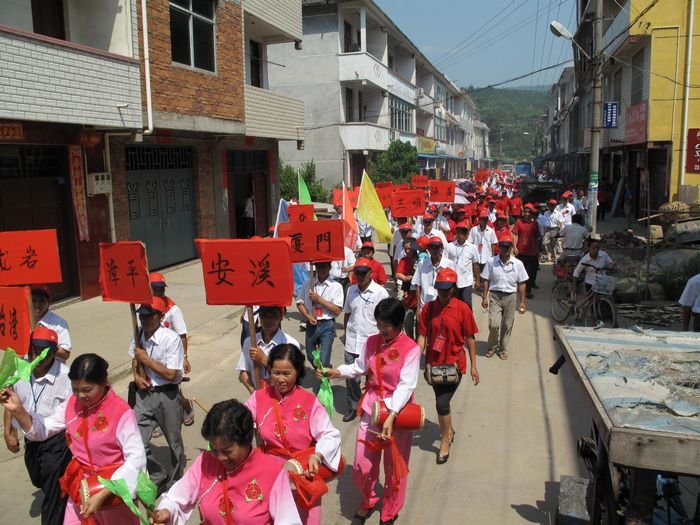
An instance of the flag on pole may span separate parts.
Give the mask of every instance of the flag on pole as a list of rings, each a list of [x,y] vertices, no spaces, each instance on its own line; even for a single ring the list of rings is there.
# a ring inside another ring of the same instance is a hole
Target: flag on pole
[[[301,174],[302,173],[298,173],[298,188],[299,204],[312,204],[312,202],[308,188]]]
[[[343,181],[342,190],[342,216],[345,226],[344,232],[345,242],[345,246],[354,251],[358,242],[358,230],[353,208],[351,204],[349,191],[345,186]]]
[[[306,281],[310,279],[310,272],[306,263],[296,263],[292,265],[294,284],[294,290],[295,296],[299,296],[302,287]],[[280,223],[289,223],[289,217],[288,213],[289,203],[285,199],[280,199],[276,220],[274,233],[274,237],[278,238],[278,229]]]
[[[392,238],[392,232],[387,218],[378,196],[370,178],[364,170],[360,190],[360,195],[357,210],[359,218],[374,227],[377,233],[380,242],[391,242]]]

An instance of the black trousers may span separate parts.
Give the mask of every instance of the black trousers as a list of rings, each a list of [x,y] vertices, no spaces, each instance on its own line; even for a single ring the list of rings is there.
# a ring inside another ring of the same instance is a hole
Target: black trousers
[[[432,385],[436,399],[436,410],[439,416],[446,416],[450,414],[450,403],[452,398],[458,387],[458,384],[450,384],[448,385]]]
[[[472,305],[472,286],[468,286],[470,287],[458,288],[457,287],[455,297],[464,302],[473,310]]]
[[[537,272],[538,274],[539,261],[537,256],[519,255],[516,257],[521,260],[529,277],[526,285],[528,293],[531,289],[531,285],[536,282]]]
[[[41,507],[41,525],[61,525],[64,521],[64,515],[68,497],[62,497],[59,481],[72,457],[71,453],[66,444],[65,433],[61,433],[42,442],[36,442],[25,440],[25,447],[24,460],[31,481],[34,486],[42,490],[44,497]]]

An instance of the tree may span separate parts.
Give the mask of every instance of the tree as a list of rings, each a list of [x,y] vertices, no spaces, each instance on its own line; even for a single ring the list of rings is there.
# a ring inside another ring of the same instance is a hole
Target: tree
[[[321,181],[316,180],[315,167],[313,160],[307,163],[303,163],[301,167],[297,170],[293,166],[286,164],[281,164],[280,175],[280,193],[282,198],[286,200],[293,198],[298,199],[298,175],[301,174],[308,188],[310,196],[313,202],[329,202],[329,191],[325,189]]]
[[[403,183],[410,182],[410,178],[418,172],[420,168],[418,160],[416,147],[407,142],[397,140],[391,142],[388,149],[377,156],[375,160],[368,163],[369,174],[373,182],[378,182],[385,181],[397,183]]]

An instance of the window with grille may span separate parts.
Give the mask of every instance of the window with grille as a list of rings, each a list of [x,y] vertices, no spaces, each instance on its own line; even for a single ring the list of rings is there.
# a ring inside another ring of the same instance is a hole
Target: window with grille
[[[210,71],[215,71],[215,0],[170,0],[170,20],[172,61],[178,63]]]
[[[249,43],[250,47],[249,61],[250,75],[250,85],[262,88],[262,66],[263,62],[262,53],[262,44],[251,39]]]
[[[395,96],[390,95],[389,103],[391,119],[391,128],[400,130],[404,132],[413,133],[413,105]]]
[[[631,84],[631,104],[633,105],[643,101],[644,66],[644,49],[643,49],[633,56],[632,61]]]
[[[435,139],[439,141],[446,142],[447,140],[447,123],[445,119],[435,116],[434,121],[435,119]]]

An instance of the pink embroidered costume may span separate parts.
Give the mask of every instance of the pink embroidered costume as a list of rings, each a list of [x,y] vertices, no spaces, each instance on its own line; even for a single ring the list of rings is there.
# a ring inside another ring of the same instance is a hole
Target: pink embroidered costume
[[[373,509],[379,499],[375,491],[379,471],[379,461],[385,444],[382,439],[368,430],[381,433],[382,428],[371,423],[372,408],[375,401],[384,399],[387,409],[398,413],[412,399],[417,383],[420,367],[420,349],[412,339],[403,332],[388,344],[380,333],[369,337],[359,356],[352,364],[339,366],[338,370],[343,378],[352,378],[367,374],[366,390],[359,409],[362,411],[355,452],[353,479],[362,494],[360,509]],[[407,466],[409,461],[412,436],[412,431],[394,427],[392,437],[402,461],[386,450],[383,457],[385,480],[381,517],[382,521],[388,521],[397,516],[404,503],[407,483]]]
[[[297,386],[282,398],[274,387],[268,387],[254,392],[245,404],[252,413],[258,434],[264,442],[262,448],[266,453],[278,458],[281,465],[295,453],[310,448],[322,457],[324,463],[333,471],[337,473],[341,458],[341,449],[340,432],[332,424],[327,412],[313,394]],[[309,525],[321,525],[321,504],[320,500],[309,510],[299,506],[299,513],[304,524]]]
[[[185,525],[196,506],[198,508],[202,525],[300,525],[301,523],[292,494],[287,473],[278,460],[255,449],[251,449],[251,453],[245,461],[233,470],[227,472],[219,461],[209,452],[203,452],[197,457],[192,465],[161,499],[157,506],[157,510],[167,510],[171,513],[171,525]]]
[[[74,456],[61,479],[61,487],[70,497],[65,513],[64,524],[69,525],[92,523],[99,525],[126,524],[138,524],[138,520],[125,505],[110,506],[106,504],[87,520],[82,519],[80,513],[80,481],[96,474],[107,479],[123,479],[134,495],[138,473],[146,470],[146,456],[134,413],[126,402],[109,389],[105,396],[95,405],[86,410],[76,396],[72,396],[58,407],[52,415],[45,418],[32,413],[33,426],[25,435],[31,440],[43,440],[65,430],[67,444]]]

